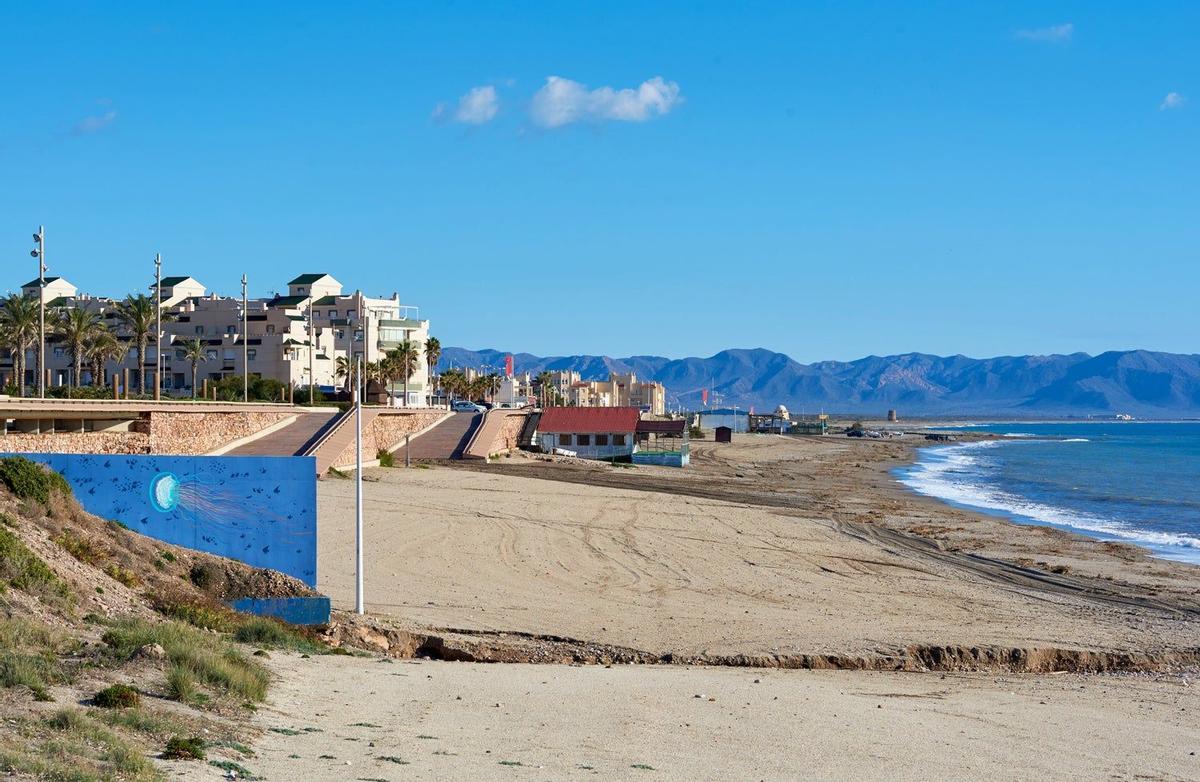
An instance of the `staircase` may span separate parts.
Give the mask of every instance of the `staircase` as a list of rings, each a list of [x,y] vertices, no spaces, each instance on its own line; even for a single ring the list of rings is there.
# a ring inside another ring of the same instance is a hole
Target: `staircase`
[[[483,413],[456,413],[445,418],[439,423],[410,441],[410,449],[411,459],[415,461],[438,461],[462,458],[463,451],[483,417]]]
[[[337,419],[336,410],[299,414],[291,424],[229,451],[226,455],[235,456],[289,456],[302,454],[309,443],[321,436]]]

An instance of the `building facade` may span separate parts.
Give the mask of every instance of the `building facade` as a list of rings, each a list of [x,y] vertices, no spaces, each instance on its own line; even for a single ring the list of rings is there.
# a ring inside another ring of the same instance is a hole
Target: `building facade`
[[[242,298],[209,294],[204,285],[191,276],[163,278],[162,388],[165,394],[189,397],[205,383],[231,376],[241,377],[245,368],[251,376],[272,378],[290,386],[338,389],[348,384],[346,368],[361,359],[366,363],[377,362],[406,339],[418,349],[416,368],[407,383],[407,398],[398,401],[409,406],[425,405],[431,390],[423,351],[429,335],[429,321],[420,319],[418,308],[401,304],[398,293],[389,298],[372,298],[357,292],[344,294],[342,284],[328,274],[303,274],[288,283],[288,294],[247,300],[244,324]],[[102,377],[93,377],[91,362],[85,361],[78,385],[111,385],[127,371],[136,376],[136,345],[118,316],[119,300],[78,294],[74,286],[60,278],[47,278],[45,289],[48,311],[46,362],[50,386],[71,384],[74,364],[67,348],[49,326],[51,312],[80,307],[94,311],[127,348],[121,358],[103,362]],[[152,388],[159,361],[153,334],[145,351],[145,388]],[[25,386],[36,386],[36,345],[27,354]],[[186,348],[196,339],[204,346],[204,357],[193,370]],[[0,374],[6,382],[13,379],[14,361],[6,352],[0,355]],[[393,398],[403,397],[404,382],[392,382]],[[35,280],[22,291],[36,297],[39,283]]]
[[[608,380],[582,380],[579,373],[574,371],[550,372],[550,387],[557,393],[560,400],[571,406],[586,407],[633,407],[644,413],[655,415],[665,415],[666,395],[664,385],[653,381],[639,381],[635,373],[625,374],[611,373]]]

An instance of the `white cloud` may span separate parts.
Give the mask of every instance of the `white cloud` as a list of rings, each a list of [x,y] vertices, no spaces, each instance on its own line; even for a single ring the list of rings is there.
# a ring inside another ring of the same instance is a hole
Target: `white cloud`
[[[1072,22],[1041,28],[1020,30],[1015,33],[1018,38],[1031,41],[1055,43],[1063,43],[1071,40],[1074,30]]]
[[[87,117],[82,120],[74,127],[73,132],[76,135],[83,135],[93,133],[103,129],[115,121],[118,115],[117,110],[110,110],[101,115]]]
[[[1168,110],[1178,108],[1182,106],[1186,103],[1186,98],[1180,93],[1172,91],[1168,93],[1162,101],[1159,107],[1160,110]]]
[[[486,85],[473,88],[459,99],[457,106],[451,115],[450,109],[446,103],[438,103],[432,113],[432,118],[439,123],[452,119],[458,123],[479,125],[491,121],[497,114],[499,110],[499,100],[495,87],[491,85]]]
[[[606,86],[591,90],[581,83],[551,75],[544,85],[533,96],[530,109],[533,121],[542,127],[555,128],[585,120],[604,120],[641,122],[667,113],[684,101],[676,82],[667,82],[657,76],[644,82],[636,88],[615,89]]]
[[[494,118],[499,111],[499,100],[494,86],[488,85],[473,88],[460,99],[455,115],[455,120],[461,123],[472,124],[483,124]]]

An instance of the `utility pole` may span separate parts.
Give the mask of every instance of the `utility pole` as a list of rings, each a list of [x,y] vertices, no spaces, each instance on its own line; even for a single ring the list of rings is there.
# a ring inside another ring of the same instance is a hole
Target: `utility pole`
[[[355,407],[356,455],[356,613],[360,615],[364,614],[363,557],[363,493],[362,426],[362,415],[363,387],[362,383],[363,363],[361,357],[358,362]]]
[[[161,277],[161,255],[156,253],[155,259],[156,275],[156,347],[155,354],[156,360],[154,397],[156,401],[161,400],[161,392],[162,350],[162,300]],[[144,367],[139,367],[139,372],[144,372]]]
[[[44,257],[44,226],[39,226],[38,232],[33,235],[33,239],[37,246],[30,254],[38,259],[39,267],[38,277],[39,281],[39,333],[38,394],[39,398],[45,398],[45,379],[46,375],[45,354],[45,273],[47,269]],[[24,380],[22,377],[21,383],[22,387]]]
[[[241,278],[242,294],[242,329],[243,351],[243,392],[244,402],[248,402],[248,320],[247,277],[244,273]]]

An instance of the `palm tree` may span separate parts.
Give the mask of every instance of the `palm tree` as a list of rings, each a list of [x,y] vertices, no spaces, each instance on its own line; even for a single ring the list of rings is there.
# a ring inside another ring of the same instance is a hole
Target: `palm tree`
[[[193,401],[197,398],[197,390],[198,384],[197,379],[198,369],[198,365],[202,362],[207,360],[207,348],[205,342],[197,338],[195,338],[184,343],[183,348],[184,353],[183,356],[185,360],[189,361],[191,366],[192,394]]]
[[[539,392],[539,396],[543,407],[548,406],[550,386],[552,379],[552,373],[546,370],[544,370],[538,374],[536,379],[538,383]]]
[[[92,333],[84,347],[85,356],[90,365],[92,386],[104,385],[104,368],[108,361],[119,361],[127,352],[125,345],[117,339],[109,328],[102,326]]]
[[[453,369],[449,369],[439,377],[441,387],[452,398],[460,395],[464,392],[465,377],[461,370]]]
[[[356,362],[348,356],[337,356],[335,364],[335,376],[339,378],[345,378],[344,390],[349,393],[351,386],[355,384],[356,370]]]
[[[67,354],[71,357],[73,370],[70,386],[79,389],[86,345],[103,326],[100,316],[97,312],[79,307],[73,307],[56,313],[53,322],[53,332],[65,342]]]
[[[36,342],[38,335],[39,307],[37,298],[32,296],[9,296],[0,310],[0,341],[12,352],[18,394],[24,396],[27,352]],[[37,369],[41,372],[40,364]]]
[[[117,305],[117,318],[135,341],[137,367],[136,371],[137,387],[139,393],[144,393],[145,379],[145,360],[149,334],[156,329],[156,301],[145,294],[130,295]]]
[[[435,337],[427,337],[424,347],[424,354],[429,375],[430,389],[436,389],[437,385],[434,375],[436,367],[440,359],[441,353],[441,348],[440,341]]]
[[[409,340],[403,340],[392,350],[388,352],[386,360],[390,362],[394,373],[402,379],[404,394],[404,406],[408,406],[408,383],[418,366],[420,359],[420,352],[417,344]]]

